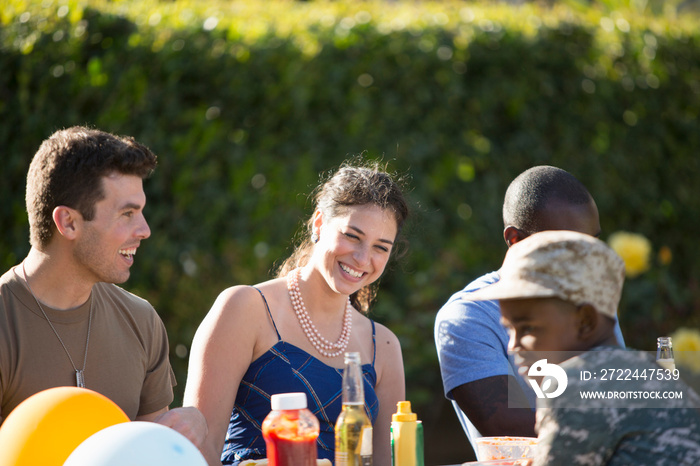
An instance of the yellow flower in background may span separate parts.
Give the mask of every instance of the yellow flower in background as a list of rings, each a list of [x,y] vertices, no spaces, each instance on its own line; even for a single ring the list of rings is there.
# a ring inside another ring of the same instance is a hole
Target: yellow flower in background
[[[673,257],[671,249],[667,246],[662,246],[659,250],[658,254],[658,258],[660,263],[665,266],[670,264],[672,260]]]
[[[696,373],[700,373],[700,330],[681,327],[671,334],[672,342],[672,346],[674,353],[674,359],[677,366],[681,366],[689,369]]]
[[[650,266],[651,242],[643,235],[621,231],[612,234],[608,240],[610,247],[624,260],[626,275],[631,278],[635,277],[648,270]]]

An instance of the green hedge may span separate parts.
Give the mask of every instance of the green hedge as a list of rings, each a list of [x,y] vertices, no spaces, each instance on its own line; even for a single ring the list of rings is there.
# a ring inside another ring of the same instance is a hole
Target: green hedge
[[[146,212],[154,235],[141,247],[127,288],[152,301],[168,327],[180,389],[184,388],[187,350],[196,328],[219,292],[229,285],[266,280],[273,265],[289,253],[295,231],[312,211],[307,195],[323,173],[355,153],[388,161],[391,168],[411,177],[412,220],[405,231],[411,247],[403,260],[393,263],[385,277],[372,316],[392,328],[403,342],[409,397],[420,408],[442,393],[432,333],[434,315],[445,300],[472,279],[499,266],[505,251],[499,208],[508,182],[531,165],[550,164],[570,170],[586,184],[598,202],[605,237],[617,230],[633,231],[649,237],[656,251],[666,245],[674,255],[668,266],[655,260],[651,271],[627,282],[621,313],[622,327],[631,346],[653,350],[656,337],[682,326],[700,326],[700,260],[693,232],[700,230],[700,156],[700,27],[692,18],[671,19],[629,9],[585,8],[577,4],[549,9],[464,3],[186,2],[74,2],[3,1],[0,41],[0,151],[2,155],[0,266],[5,270],[22,259],[28,250],[28,229],[23,198],[26,169],[40,142],[58,128],[81,124],[136,137],[159,154],[159,169],[145,185],[149,201]]]

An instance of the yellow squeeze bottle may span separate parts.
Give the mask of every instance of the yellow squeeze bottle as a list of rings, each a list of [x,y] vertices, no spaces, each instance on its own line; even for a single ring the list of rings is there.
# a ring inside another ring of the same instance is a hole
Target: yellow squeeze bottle
[[[418,421],[416,413],[411,413],[411,408],[410,401],[401,401],[397,403],[397,412],[392,415],[391,431],[392,461],[392,466],[424,466],[423,441],[423,427],[421,421]]]

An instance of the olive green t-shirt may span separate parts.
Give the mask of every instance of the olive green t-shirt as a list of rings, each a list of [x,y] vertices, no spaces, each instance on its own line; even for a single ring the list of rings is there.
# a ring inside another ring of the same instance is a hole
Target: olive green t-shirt
[[[176,383],[169,359],[169,348],[166,330],[159,316],[148,302],[113,284],[98,283],[93,286],[91,297],[82,305],[72,310],[55,310],[41,303],[43,308],[63,341],[77,369],[83,367],[90,309],[93,305],[93,314],[84,376],[85,386],[106,396],[120,406],[132,421],[139,415],[150,414],[168,406],[173,400],[173,387]],[[64,349],[40,310],[21,275],[21,268],[15,267],[0,277],[0,422],[19,404],[32,395],[46,389],[59,386],[76,386],[75,371]]]

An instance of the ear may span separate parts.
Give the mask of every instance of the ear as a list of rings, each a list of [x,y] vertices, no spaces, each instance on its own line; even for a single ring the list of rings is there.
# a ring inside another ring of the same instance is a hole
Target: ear
[[[52,216],[54,223],[56,226],[59,234],[67,239],[72,240],[76,238],[78,234],[82,218],[79,213],[75,210],[65,206],[57,206],[53,211]]]
[[[577,332],[579,339],[585,341],[594,338],[598,330],[601,316],[591,304],[585,304],[576,308],[577,320]]]
[[[514,244],[523,239],[524,237],[519,229],[513,226],[507,226],[504,230],[503,235],[506,243],[510,248]]]
[[[314,233],[319,236],[320,236],[320,231],[323,224],[323,215],[322,210],[318,209],[314,212],[312,220],[312,233]]]

